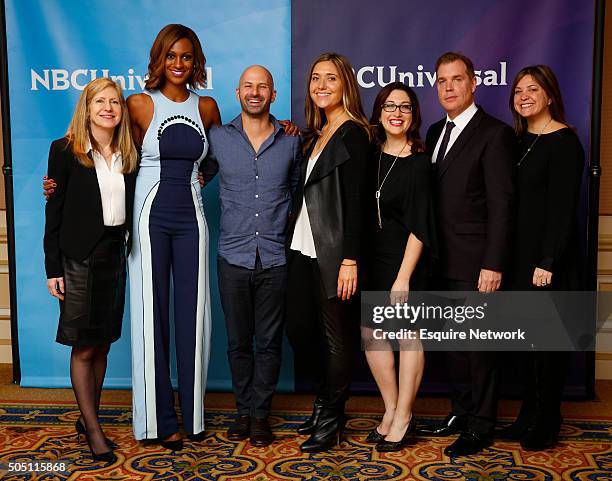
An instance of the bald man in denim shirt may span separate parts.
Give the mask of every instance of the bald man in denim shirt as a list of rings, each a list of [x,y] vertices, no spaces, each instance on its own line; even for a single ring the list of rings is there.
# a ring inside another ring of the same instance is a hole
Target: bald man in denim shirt
[[[299,182],[301,155],[300,137],[286,135],[280,123],[268,112],[276,94],[271,73],[263,67],[255,65],[246,69],[241,76],[236,93],[242,109],[241,114],[229,123],[209,131],[210,150],[203,166],[204,180],[206,184],[219,172],[221,215],[218,257],[218,279],[228,338],[228,354],[238,415],[228,432],[229,440],[242,440],[248,437],[254,446],[268,446],[274,438],[267,420],[280,369],[286,282],[285,231],[291,205],[291,197]]]

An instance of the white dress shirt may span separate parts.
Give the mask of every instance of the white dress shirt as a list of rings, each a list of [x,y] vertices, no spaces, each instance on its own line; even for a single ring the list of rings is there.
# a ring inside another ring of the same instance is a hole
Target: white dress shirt
[[[468,108],[452,120],[447,115],[445,125],[436,144],[432,157],[432,161],[433,163],[437,162],[438,153],[446,128],[446,122],[452,121],[455,125],[451,132],[447,148],[445,154],[449,151],[456,140],[476,113],[478,109],[474,102]]]
[[[307,207],[304,195],[302,207],[298,216],[296,223],[290,248],[293,250],[301,252],[304,255],[316,259],[317,257],[314,241],[309,219]],[[306,175],[306,179],[307,181],[320,155],[320,153],[314,157],[311,157],[308,161]]]
[[[124,177],[122,171],[123,166],[121,152],[116,152],[112,154],[111,165],[110,169],[103,156],[90,146],[88,147],[94,162],[101,197],[104,225],[107,226],[119,226],[125,224],[126,220],[125,189]]]

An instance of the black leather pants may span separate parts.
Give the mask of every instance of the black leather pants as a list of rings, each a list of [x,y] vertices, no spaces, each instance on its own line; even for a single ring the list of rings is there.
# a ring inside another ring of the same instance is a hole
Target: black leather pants
[[[286,309],[286,322],[287,334],[295,354],[295,365],[296,387],[300,390],[314,389],[319,399],[330,409],[342,411],[348,397],[354,350],[359,333],[357,304],[351,301],[342,301],[336,297],[330,299],[326,296],[321,280],[317,260],[292,251],[289,260],[287,304]]]

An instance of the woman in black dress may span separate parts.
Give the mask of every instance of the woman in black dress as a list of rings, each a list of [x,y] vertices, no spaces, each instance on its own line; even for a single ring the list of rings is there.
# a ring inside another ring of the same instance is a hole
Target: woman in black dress
[[[567,291],[581,289],[581,268],[577,211],[584,161],[584,151],[574,130],[566,124],[563,103],[557,79],[551,69],[544,65],[524,67],[515,78],[509,103],[514,117],[514,126],[522,147],[518,168],[518,211],[516,248],[512,286],[514,290],[550,290]],[[523,448],[536,450],[548,448],[556,444],[562,419],[560,409],[562,391],[569,360],[569,352],[531,352],[525,354],[527,366],[525,374],[526,393],[519,416],[513,424],[502,431],[502,436],[520,441]]]
[[[417,97],[412,89],[399,81],[383,87],[376,98],[370,123],[375,125],[377,148],[369,163],[368,174],[369,187],[365,197],[370,218],[369,279],[367,283],[368,290],[389,292],[390,304],[407,302],[409,291],[425,290],[426,278],[426,262],[434,244],[435,230],[430,192],[430,157],[424,153],[424,144],[420,137],[421,116]],[[421,380],[424,367],[424,355],[420,341],[399,341],[399,384],[396,372],[395,357],[388,340],[374,340],[372,326],[365,325],[362,329],[368,363],[383,397],[385,413],[379,426],[370,432],[367,441],[377,443],[377,451],[397,451],[410,442],[416,427],[412,408]]]
[[[81,414],[75,426],[79,434],[85,434],[94,460],[112,463],[117,459],[112,450],[114,444],[105,437],[98,420],[98,411],[110,344],[120,337],[124,306],[126,267],[126,231],[130,227],[137,161],[137,156],[130,132],[127,108],[119,86],[109,78],[100,78],[87,85],[80,98],[66,135],[52,143],[49,156],[48,175],[57,182],[54,195],[47,202],[44,244],[47,284],[50,294],[60,300],[60,316],[56,342],[72,347],[70,369],[72,385]]]

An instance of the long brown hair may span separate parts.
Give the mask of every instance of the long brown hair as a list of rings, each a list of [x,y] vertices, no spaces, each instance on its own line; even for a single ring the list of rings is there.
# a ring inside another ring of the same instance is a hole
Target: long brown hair
[[[340,54],[332,52],[328,52],[322,54],[314,60],[310,67],[307,78],[305,105],[305,115],[307,127],[305,134],[304,149],[307,150],[312,142],[320,133],[323,126],[327,121],[324,111],[318,107],[316,105],[310,96],[310,82],[314,68],[319,63],[325,61],[329,61],[333,63],[338,71],[343,91],[342,94],[342,104],[350,119],[363,128],[367,133],[369,138],[371,138],[371,134],[368,121],[363,109],[360,97],[358,84],[352,67],[348,59],[344,56]]]
[[[206,59],[198,37],[192,29],[180,24],[169,24],[160,30],[151,48],[148,69],[148,78],[145,83],[146,90],[152,90],[161,88],[165,81],[165,63],[167,53],[176,42],[184,38],[188,39],[192,44],[194,51],[194,61],[192,74],[186,81],[192,88],[197,89],[205,87],[206,83],[206,68],[205,70]]]
[[[381,89],[375,99],[370,123],[374,128],[374,140],[378,146],[382,146],[386,139],[386,134],[380,119],[383,105],[389,96],[393,91],[398,90],[405,92],[409,97],[412,108],[411,122],[406,134],[407,141],[411,143],[411,150],[413,153],[425,151],[425,145],[420,135],[421,115],[418,99],[413,89],[401,82],[392,82]]]
[[[553,119],[566,125],[564,105],[560,88],[557,78],[551,68],[546,65],[534,65],[525,67],[519,71],[514,80],[510,92],[509,105],[513,118],[515,132],[520,136],[527,131],[527,120],[515,111],[514,102],[515,89],[518,83],[523,77],[530,75],[535,81],[545,92],[550,99],[549,111]]]
[[[120,86],[110,78],[103,77],[91,81],[84,89],[78,101],[71,121],[65,136],[68,140],[70,148],[81,165],[93,169],[94,163],[88,155],[87,147],[90,143],[93,149],[99,149],[91,133],[90,124],[90,106],[95,96],[107,88],[112,87],[116,90],[121,106],[121,119],[119,125],[115,128],[112,143],[113,150],[121,152],[123,164],[123,173],[130,173],[136,170],[137,164],[137,153],[131,136],[129,115],[126,103]]]

